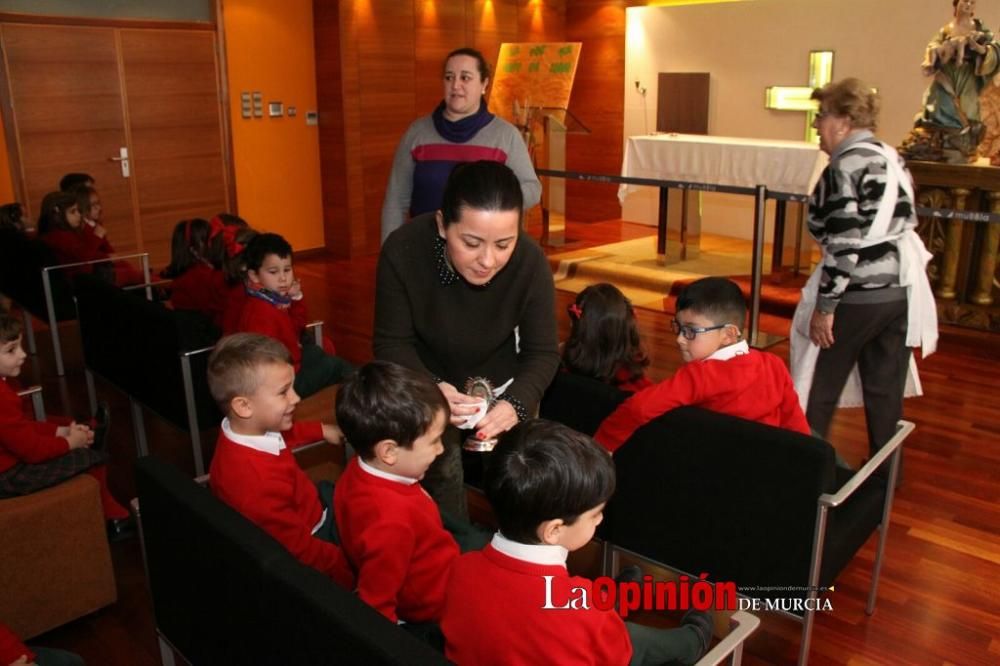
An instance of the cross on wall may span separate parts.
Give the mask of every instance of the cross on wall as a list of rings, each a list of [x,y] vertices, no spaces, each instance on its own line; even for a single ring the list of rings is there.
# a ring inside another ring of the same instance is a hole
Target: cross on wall
[[[819,143],[819,137],[813,126],[814,121],[818,111],[818,105],[811,97],[813,90],[822,87],[832,81],[834,55],[834,51],[810,51],[809,58],[809,71],[808,86],[775,86],[767,87],[765,91],[765,107],[769,109],[789,111],[798,111],[806,113],[806,125],[805,140],[812,143]]]

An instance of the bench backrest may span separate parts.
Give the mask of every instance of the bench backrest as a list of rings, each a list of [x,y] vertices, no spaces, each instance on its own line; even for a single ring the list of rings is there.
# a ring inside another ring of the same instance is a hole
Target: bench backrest
[[[829,443],[805,435],[698,408],[688,407],[672,411],[639,429],[614,455],[618,474],[617,490],[607,509],[604,536],[613,543],[697,576],[706,571],[712,580],[732,581],[741,586],[807,585],[818,497],[836,488],[834,453]],[[762,597],[805,596],[801,593],[775,592],[754,594]]]
[[[562,423],[578,431],[592,436],[597,430],[600,424],[629,394],[607,384],[591,378],[566,372],[558,372],[541,400],[539,414],[543,418]]]
[[[281,545],[176,468],[151,456],[136,463],[136,480],[148,575],[158,630],[192,663],[201,664],[340,664],[447,664],[440,655],[318,572],[298,562]]]
[[[148,301],[141,289],[127,291],[89,275],[76,277],[76,290],[85,362],[88,368],[114,384],[133,398],[183,430],[188,428],[180,359],[181,352],[209,347],[218,340],[218,331],[207,318],[196,312],[170,310],[161,303]],[[221,417],[208,391],[206,376],[207,353],[191,357],[195,403],[199,425],[203,429],[217,425]]]
[[[49,247],[41,241],[10,229],[0,230],[0,291],[8,296],[39,319],[48,320],[47,307],[43,289],[42,268],[58,263]],[[49,271],[57,322],[76,318],[76,311],[73,303],[71,286],[64,270]]]

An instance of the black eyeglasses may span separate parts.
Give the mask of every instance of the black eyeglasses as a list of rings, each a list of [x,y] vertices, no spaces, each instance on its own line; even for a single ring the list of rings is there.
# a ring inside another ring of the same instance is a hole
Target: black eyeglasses
[[[697,335],[703,333],[724,328],[731,324],[724,324],[707,327],[697,327],[685,324],[680,324],[675,318],[671,322],[671,327],[674,334],[682,334],[684,338],[690,341],[695,339]]]

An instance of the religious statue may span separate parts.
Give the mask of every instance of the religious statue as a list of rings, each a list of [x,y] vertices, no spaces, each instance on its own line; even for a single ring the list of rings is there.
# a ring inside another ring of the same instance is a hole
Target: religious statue
[[[934,77],[924,95],[922,111],[916,116],[915,125],[900,147],[899,153],[909,159],[968,164],[977,159],[977,148],[986,132],[980,116],[980,92],[1000,69],[1000,46],[989,29],[974,15],[977,0],[953,0],[953,19],[941,28],[928,45],[922,66],[923,74]]]

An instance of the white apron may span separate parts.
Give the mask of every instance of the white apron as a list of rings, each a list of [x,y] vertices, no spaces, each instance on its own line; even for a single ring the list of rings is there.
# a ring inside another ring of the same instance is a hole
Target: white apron
[[[894,211],[900,185],[915,204],[912,183],[908,173],[900,166],[896,151],[888,147],[867,143],[863,146],[873,150],[887,160],[887,179],[885,193],[872,225],[861,244],[862,248],[893,240],[897,242],[900,266],[900,285],[906,287],[908,306],[906,346],[921,347],[924,358],[935,352],[938,336],[936,305],[926,273],[926,264],[932,257],[913,227],[897,235],[886,236]],[[790,337],[790,362],[792,378],[802,409],[806,411],[816,363],[820,350],[809,338],[809,325],[817,299],[823,265],[822,259],[805,285],[793,318]],[[839,407],[863,407],[863,392],[856,364],[846,382],[838,403]],[[923,395],[914,357],[911,353],[903,397]]]

